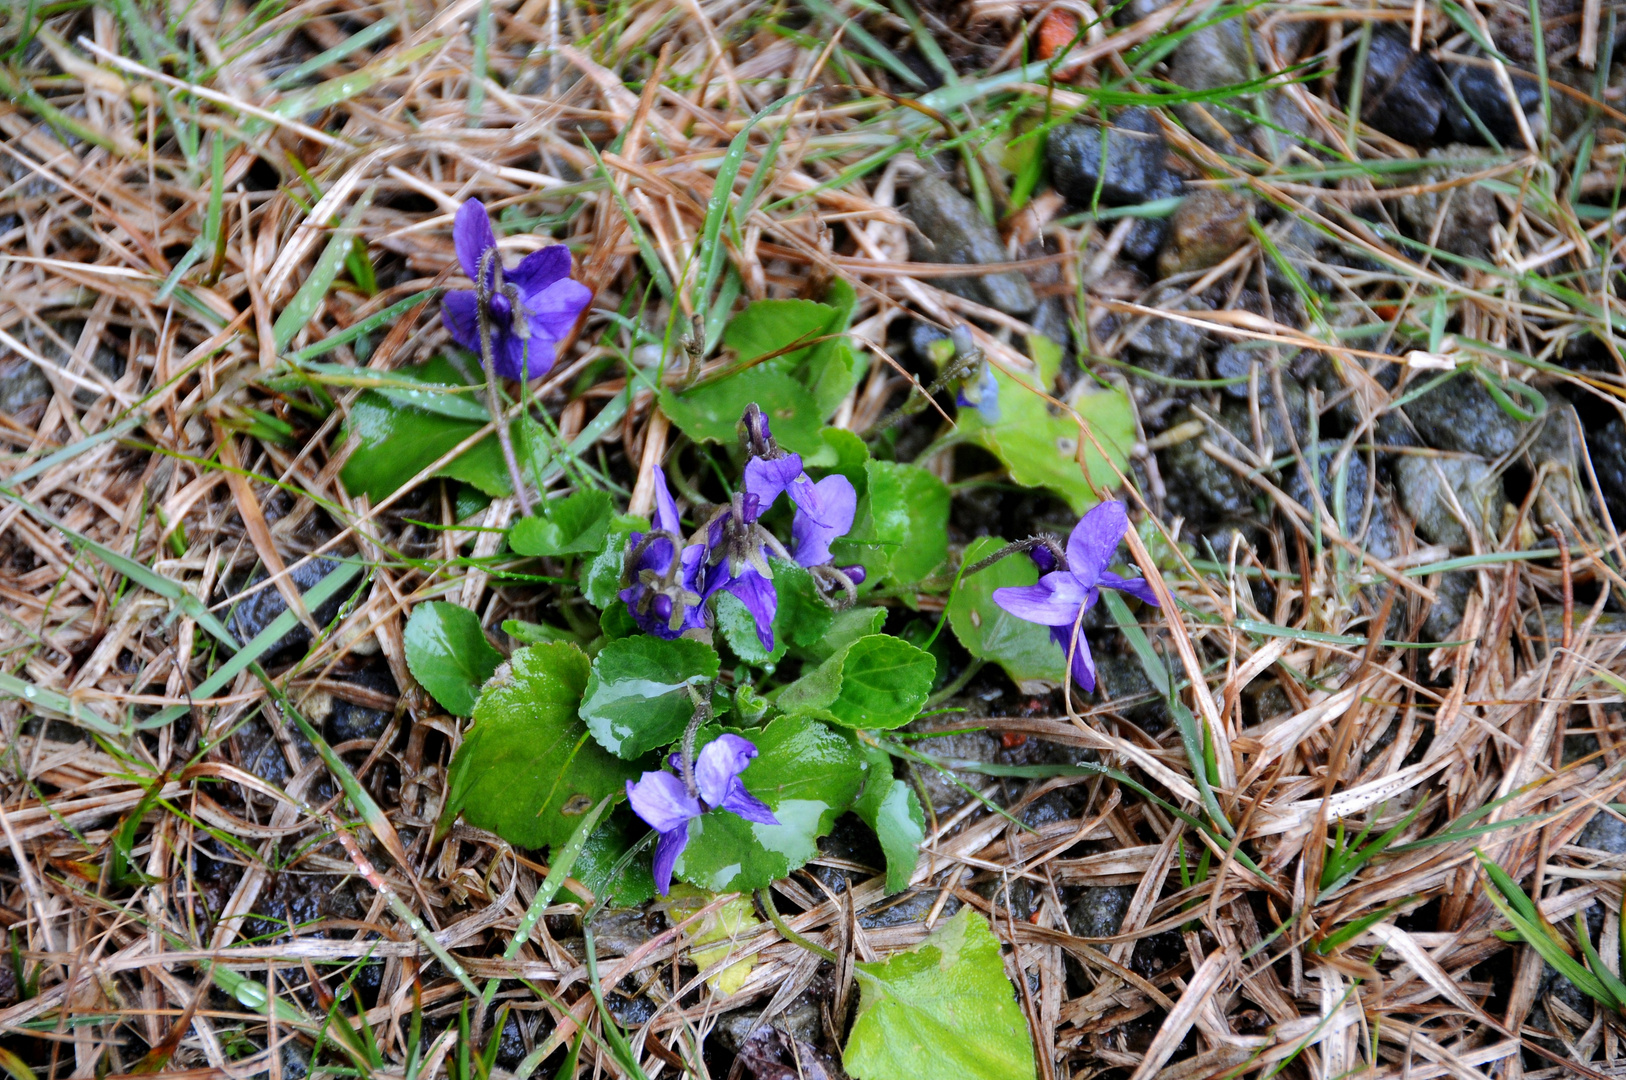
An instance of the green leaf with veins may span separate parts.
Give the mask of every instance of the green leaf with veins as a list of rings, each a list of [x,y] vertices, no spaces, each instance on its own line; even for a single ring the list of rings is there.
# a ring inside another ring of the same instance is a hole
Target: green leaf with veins
[[[929,695],[937,667],[933,656],[898,638],[884,633],[860,637],[782,690],[774,704],[788,715],[810,715],[855,728],[895,728],[915,718]]]
[[[852,810],[875,831],[886,860],[886,893],[891,894],[907,889],[917,863],[919,847],[925,840],[925,816],[914,790],[905,780],[894,778],[891,756],[878,747],[861,744],[860,750],[869,767],[864,789]]]
[[[490,830],[517,847],[539,848],[568,841],[581,815],[607,795],[623,797],[627,780],[638,777],[640,767],[614,757],[595,743],[576,714],[591,670],[586,655],[573,644],[553,643],[521,649],[493,676],[473,708],[474,722],[452,760],[448,775],[446,801],[436,831],[442,835],[460,812],[471,826]]]
[[[879,633],[886,618],[887,610],[881,607],[854,607],[834,612],[828,630],[820,637],[797,649],[798,653],[821,663],[860,638]]]
[[[649,858],[632,858],[618,875],[614,873],[616,865],[644,831],[632,813],[626,807],[617,807],[590,836],[582,849],[572,870],[572,876],[594,894],[595,899],[613,895],[615,907],[635,906],[651,898],[655,893]]]
[[[411,674],[448,712],[458,716],[470,716],[481,688],[502,662],[504,656],[489,643],[474,612],[448,602],[426,602],[415,607],[404,633],[405,654]]]
[[[339,475],[351,495],[366,495],[377,504],[483,427],[483,421],[447,414],[448,410],[463,413],[479,407],[462,377],[446,359],[437,358],[424,365],[391,373],[409,384],[426,387],[422,391],[370,390],[360,395],[349,410],[338,445],[355,440],[355,446]],[[511,484],[497,439],[488,435],[433,474],[463,481],[492,497],[511,495]],[[528,425],[514,424],[511,429],[522,471],[545,459],[547,451],[540,438],[533,442]]]
[[[760,300],[751,303],[728,323],[722,342],[737,353],[740,362],[748,362],[786,348],[800,340],[816,338],[827,332],[826,328],[838,312],[827,305],[807,300],[790,299],[786,300]],[[808,356],[812,346],[763,361],[765,365],[789,373]]]
[[[1066,501],[1075,513],[1081,514],[1100,501],[1096,491],[1104,493],[1119,485],[1117,470],[1124,469],[1135,434],[1131,407],[1123,392],[1114,389],[1082,393],[1074,398],[1071,411],[1055,410],[1038,391],[1051,389],[1060,349],[1050,340],[1030,336],[1030,349],[1040,357],[1041,378],[1026,377],[1020,381],[995,368],[1000,414],[998,422],[987,425],[975,409],[961,409],[956,420],[962,435],[981,444],[1004,462],[1014,482],[1023,486],[1047,488]],[[1084,445],[1084,468],[1076,462],[1081,430],[1072,413],[1076,412],[1111,459],[1111,465],[1088,439]]]
[[[1065,655],[1046,627],[1017,618],[1000,608],[991,596],[997,587],[1034,585],[1039,578],[1038,569],[1027,555],[1016,553],[975,574],[963,576],[945,611],[954,635],[973,657],[999,664],[1024,693],[1040,693],[1062,684],[1066,662]],[[971,565],[1006,545],[999,537],[981,537],[966,548],[963,559],[965,565]]]
[[[760,751],[740,777],[748,791],[771,807],[779,825],[751,823],[726,810],[713,810],[689,822],[689,842],[675,865],[678,876],[692,884],[715,892],[763,888],[799,867],[818,854],[817,839],[828,832],[835,819],[849,808],[864,780],[864,762],[848,738],[807,717],[779,717],[764,728],[734,732],[754,743]],[[722,728],[705,728],[697,745],[703,745],[722,733]]]
[[[776,440],[787,449],[800,453],[812,453],[823,445],[819,434],[823,417],[808,390],[790,375],[766,364],[707,383],[680,394],[669,389],[661,391],[661,408],[689,438],[732,446],[737,443],[737,426],[747,404],[756,403],[768,418]]]
[[[614,515],[610,494],[606,491],[587,489],[544,504],[546,517],[526,517],[515,523],[510,531],[509,545],[518,554],[535,557],[542,557],[578,554],[595,554],[602,548]]]
[[[695,709],[689,689],[717,678],[720,662],[713,647],[691,639],[666,640],[647,634],[637,634],[608,642],[596,656],[580,707],[580,716],[600,746],[623,758],[634,759],[680,738]]]
[[[854,965],[862,1000],[843,1055],[843,1067],[856,1080],[932,1080],[949,1075],[964,1080],[1033,1080],[1036,1070],[1031,1033],[1006,974],[999,944],[984,917],[967,905],[914,948],[879,962]]]
[[[583,595],[595,606],[602,610],[617,602],[617,596],[622,587],[621,581],[627,544],[631,533],[649,531],[650,523],[646,517],[621,514],[612,518],[596,555],[582,566],[580,576]]]
[[[873,460],[865,464],[866,486],[848,539],[832,545],[836,564],[859,563],[867,570],[866,586],[878,584],[884,579],[899,585],[913,585],[930,576],[947,558],[947,529],[951,498],[948,488],[940,479],[918,466]]]

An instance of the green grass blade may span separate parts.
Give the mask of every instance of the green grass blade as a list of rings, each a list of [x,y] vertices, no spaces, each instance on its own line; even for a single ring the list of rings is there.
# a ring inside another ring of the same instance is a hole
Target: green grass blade
[[[359,197],[339,229],[335,231],[305,281],[277,318],[273,327],[274,349],[280,354],[292,339],[313,317],[336,277],[351,246],[351,240],[376,191],[376,185],[370,187]]]
[[[325,67],[342,60],[356,51],[366,48],[389,33],[397,25],[394,16],[386,16],[331,48],[324,51],[279,76],[270,83],[271,88],[278,91],[286,89]]]

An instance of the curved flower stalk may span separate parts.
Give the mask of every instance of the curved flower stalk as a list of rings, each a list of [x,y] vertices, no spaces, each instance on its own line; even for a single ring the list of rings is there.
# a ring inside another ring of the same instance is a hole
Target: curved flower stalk
[[[1125,579],[1107,569],[1129,524],[1123,502],[1107,501],[1090,510],[1073,529],[1063,553],[1045,542],[1013,546],[1006,555],[1026,546],[1041,570],[1051,567],[1035,585],[995,588],[992,599],[1004,610],[1024,620],[1049,627],[1053,638],[1070,656],[1073,680],[1086,692],[1095,690],[1095,666],[1086,640],[1080,631],[1081,615],[1097,602],[1101,588],[1110,588],[1133,595],[1154,606],[1160,606],[1156,594],[1144,578]]]
[[[442,320],[456,343],[484,357],[489,352],[492,365],[499,376],[525,380],[543,375],[554,365],[556,348],[591,299],[591,290],[571,278],[571,258],[568,248],[559,243],[530,254],[511,270],[504,269],[487,212],[482,202],[471,198],[458,209],[453,226],[454,245],[462,268],[476,288],[448,292],[443,299]],[[482,327],[482,304],[486,318]]]
[[[759,752],[751,742],[737,735],[724,734],[701,749],[695,759],[690,782],[672,772],[644,772],[638,782],[626,781],[627,796],[635,813],[659,834],[652,868],[657,890],[663,897],[669,892],[675,861],[687,844],[689,822],[710,810],[723,809],[753,823],[779,825],[769,806],[748,792],[739,776]],[[673,768],[683,772],[682,758],[676,752],[669,757]]]
[[[704,544],[683,544],[680,518],[663,470],[655,466],[655,527],[648,533],[633,533],[629,538],[623,573],[623,588],[618,595],[626,602],[636,624],[645,632],[666,639],[680,637],[685,631],[705,627],[702,575],[707,554]]]

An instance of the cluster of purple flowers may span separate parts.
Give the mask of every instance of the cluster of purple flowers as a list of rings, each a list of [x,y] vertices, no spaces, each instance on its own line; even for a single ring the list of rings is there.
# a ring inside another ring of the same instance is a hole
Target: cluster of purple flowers
[[[669,639],[708,625],[708,600],[724,591],[738,598],[753,618],[764,650],[774,649],[773,623],[779,603],[768,558],[777,557],[809,569],[822,586],[849,590],[864,579],[863,568],[831,566],[831,544],[851,530],[858,500],[852,482],[837,474],[815,482],[805,473],[800,456],[777,448],[765,416],[752,405],[742,420],[742,438],[748,453],[742,488],[687,539],[663,470],[656,468],[656,505],[652,530],[629,537],[621,596],[642,631]],[[783,493],[795,506],[790,550],[759,522]]]

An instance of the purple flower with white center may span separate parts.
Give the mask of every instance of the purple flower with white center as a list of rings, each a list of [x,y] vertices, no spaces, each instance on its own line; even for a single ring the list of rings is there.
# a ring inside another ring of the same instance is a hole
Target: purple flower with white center
[[[1050,627],[1052,636],[1063,649],[1072,653],[1072,679],[1086,692],[1095,690],[1095,668],[1086,639],[1079,631],[1081,615],[1097,602],[1100,588],[1110,588],[1131,594],[1152,605],[1159,606],[1158,598],[1145,578],[1126,579],[1106,569],[1129,524],[1124,504],[1111,500],[1095,507],[1078,522],[1068,540],[1065,559],[1035,585],[994,589],[993,599],[1002,609],[1024,620]],[[1041,548],[1032,549],[1037,563]],[[1053,561],[1055,556],[1046,549],[1045,555]]]
[[[709,810],[724,809],[754,824],[779,825],[770,808],[747,791],[740,776],[759,751],[751,742],[737,735],[723,734],[700,750],[693,765],[693,791],[681,777],[664,771],[644,772],[638,782],[627,781],[626,790],[632,809],[659,834],[652,872],[658,892],[664,896],[669,892],[675,861],[688,842],[688,823]],[[674,769],[682,770],[682,760],[677,753],[669,758]]]
[[[456,344],[483,356],[480,322],[480,292],[486,292],[492,363],[499,376],[518,379],[535,378],[547,372],[555,361],[555,345],[567,335],[592,295],[588,287],[570,278],[571,258],[568,248],[560,243],[529,254],[512,270],[504,270],[486,209],[481,201],[471,198],[458,209],[453,226],[454,245],[464,272],[478,288],[448,292],[443,299],[443,321]]]
[[[708,528],[707,543],[713,568],[707,576],[706,598],[723,591],[733,594],[747,608],[756,624],[759,641],[767,652],[774,648],[773,621],[777,611],[777,597],[768,560],[770,554],[789,560],[791,556],[774,536],[757,523],[786,490],[799,507],[810,505],[816,497],[815,486],[803,470],[800,455],[788,454],[777,458],[751,457],[745,465],[743,491],[736,492],[730,505],[714,518]]]
[[[649,533],[632,533],[629,537],[620,598],[626,602],[639,629],[661,638],[672,639],[705,625],[702,579],[707,548],[701,544],[683,545],[679,515],[662,469],[656,465],[654,526]]]
[[[812,485],[811,497],[800,500],[792,525],[793,558],[801,567],[823,566],[831,560],[830,543],[850,532],[856,511],[857,497],[852,483],[843,475],[833,474]]]

